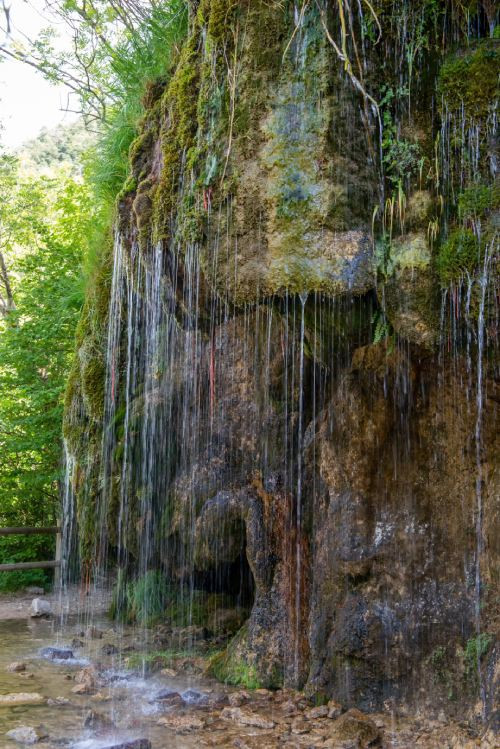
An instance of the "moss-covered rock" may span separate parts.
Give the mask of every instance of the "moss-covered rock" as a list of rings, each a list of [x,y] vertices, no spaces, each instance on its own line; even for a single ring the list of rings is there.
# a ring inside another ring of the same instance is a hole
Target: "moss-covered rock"
[[[379,287],[379,300],[394,330],[398,335],[418,345],[431,349],[436,342],[438,334],[438,321],[435,300],[435,288],[431,265],[431,255],[426,235],[421,233],[414,233],[395,239],[390,245],[391,273],[383,285]]]
[[[463,108],[467,119],[476,121],[487,117],[492,111],[495,102],[498,98],[498,71],[500,54],[497,40],[487,40],[470,49],[462,51],[448,58],[443,64],[439,73],[438,90],[442,97],[444,106],[451,112],[457,112]]]

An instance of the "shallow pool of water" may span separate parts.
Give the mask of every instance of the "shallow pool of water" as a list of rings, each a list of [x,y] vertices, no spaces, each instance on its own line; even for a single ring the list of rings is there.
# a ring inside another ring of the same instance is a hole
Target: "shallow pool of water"
[[[41,746],[45,747],[66,746],[76,749],[102,749],[124,740],[149,737],[154,747],[195,747],[194,737],[169,735],[164,728],[156,725],[158,717],[173,710],[155,699],[161,691],[170,689],[182,693],[196,686],[203,692],[203,686],[195,683],[201,681],[186,677],[169,678],[157,675],[146,678],[125,668],[121,654],[106,656],[101,653],[105,643],[117,643],[124,648],[133,634],[110,630],[109,622],[101,622],[106,629],[103,639],[83,640],[83,647],[72,648],[76,658],[53,660],[42,656],[41,652],[46,646],[71,647],[72,639],[81,634],[81,626],[69,620],[62,629],[57,621],[29,619],[0,621],[0,694],[25,692],[39,693],[47,700],[69,700],[69,704],[55,704],[0,706],[0,747],[13,749],[17,744],[5,736],[7,731],[20,726],[43,726],[49,737]],[[98,668],[100,679],[98,696],[73,694],[76,673],[90,663]],[[115,727],[83,727],[90,709],[111,722]],[[7,667],[15,661],[27,664],[24,672],[10,672]]]

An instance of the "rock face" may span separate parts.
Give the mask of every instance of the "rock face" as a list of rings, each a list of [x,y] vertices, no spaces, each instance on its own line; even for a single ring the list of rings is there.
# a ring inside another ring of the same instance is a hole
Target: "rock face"
[[[219,621],[235,621],[238,631],[211,663],[212,675],[246,687],[294,685],[330,705],[343,740],[378,741],[376,728],[352,710],[340,717],[341,704],[370,710],[392,700],[460,713],[481,698],[488,713],[494,689],[494,594],[498,565],[498,540],[497,327],[493,196],[486,209],[473,200],[478,185],[489,181],[496,162],[490,155],[490,109],[456,105],[448,70],[470,60],[442,59],[442,37],[426,3],[376,2],[361,44],[349,54],[361,67],[356,76],[346,61],[338,19],[311,2],[294,14],[282,2],[191,2],[189,32],[171,79],[151,88],[141,131],[131,150],[131,176],[119,199],[115,246],[105,254],[77,334],[77,355],[67,391],[65,425],[83,570],[91,572],[96,561],[119,560],[116,607],[144,622],[151,613],[186,629],[187,643],[205,631],[228,634]],[[395,28],[420,28],[425,23],[431,61],[417,75],[398,64],[409,59]],[[476,238],[474,261],[464,255],[463,232]],[[481,42],[487,65],[496,59],[495,40]],[[378,18],[383,25],[384,45],[372,45]],[[225,709],[227,719],[246,714],[239,704]],[[366,95],[378,85],[380,105]],[[463,26],[444,29],[456,40]],[[445,238],[452,223],[460,239]],[[449,120],[458,111],[467,121]]]

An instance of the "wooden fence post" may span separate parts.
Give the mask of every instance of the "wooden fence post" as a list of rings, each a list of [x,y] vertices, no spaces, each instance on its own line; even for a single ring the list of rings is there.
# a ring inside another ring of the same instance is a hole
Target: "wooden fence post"
[[[56,535],[56,541],[55,560],[57,564],[54,570],[54,587],[59,586],[61,582],[61,569],[62,547],[62,535],[60,527]]]

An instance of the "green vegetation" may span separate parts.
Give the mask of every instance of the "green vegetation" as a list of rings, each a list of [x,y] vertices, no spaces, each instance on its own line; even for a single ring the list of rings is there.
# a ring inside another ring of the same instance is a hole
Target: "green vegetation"
[[[64,388],[74,346],[74,331],[83,299],[82,261],[86,236],[92,223],[93,209],[89,189],[64,173],[50,177],[29,177],[21,173],[17,160],[4,154],[0,159],[0,189],[3,199],[0,208],[0,258],[2,265],[0,284],[0,500],[0,525],[25,525],[54,524],[58,510],[61,451],[61,425]],[[0,540],[0,562],[13,562],[52,558],[54,537],[11,537]],[[41,572],[3,573],[0,579],[0,588],[6,589],[46,580],[47,576]]]
[[[487,633],[481,633],[478,635],[468,640],[465,647],[464,654],[465,677],[471,686],[476,686],[478,679],[478,666],[480,666],[483,659],[489,651],[494,639],[492,635]]]
[[[184,650],[168,649],[170,650],[152,651],[141,653],[134,653],[127,658],[126,664],[127,668],[135,670],[140,669],[146,672],[151,672],[158,671],[163,668],[167,668],[171,666],[174,661],[182,658],[193,657],[193,652],[188,650]]]
[[[172,627],[201,626],[217,627],[217,612],[226,609],[234,609],[235,603],[231,598],[222,594],[210,593],[199,590],[190,590],[184,587],[175,587],[169,584],[165,574],[156,570],[151,570],[135,580],[127,583],[120,578],[115,588],[110,614],[112,618],[120,618],[126,621],[143,625],[150,625],[160,620],[166,620]],[[239,628],[242,616],[236,611],[231,621],[224,623],[234,630]]]
[[[456,281],[467,273],[472,274],[480,261],[480,248],[477,239],[472,230],[468,229],[458,228],[453,230],[447,240],[441,246],[436,261],[436,266],[439,278],[442,284],[445,285],[452,281]]]
[[[439,248],[436,259],[436,268],[439,279],[443,286],[468,274],[472,275],[481,264],[484,254],[485,242],[489,240],[491,234],[495,231],[494,226],[490,225],[490,217],[499,204],[500,192],[497,186],[491,186],[478,183],[469,186],[460,193],[457,200],[457,211],[460,224],[452,229],[448,237]],[[482,228],[480,232],[474,230],[474,226]]]
[[[484,118],[489,114],[495,101],[498,97],[498,82],[499,52],[497,42],[488,39],[469,51],[459,53],[448,58],[441,67],[438,84],[438,91],[443,98],[444,104],[449,111],[454,112],[464,107],[466,117],[477,120]]]

